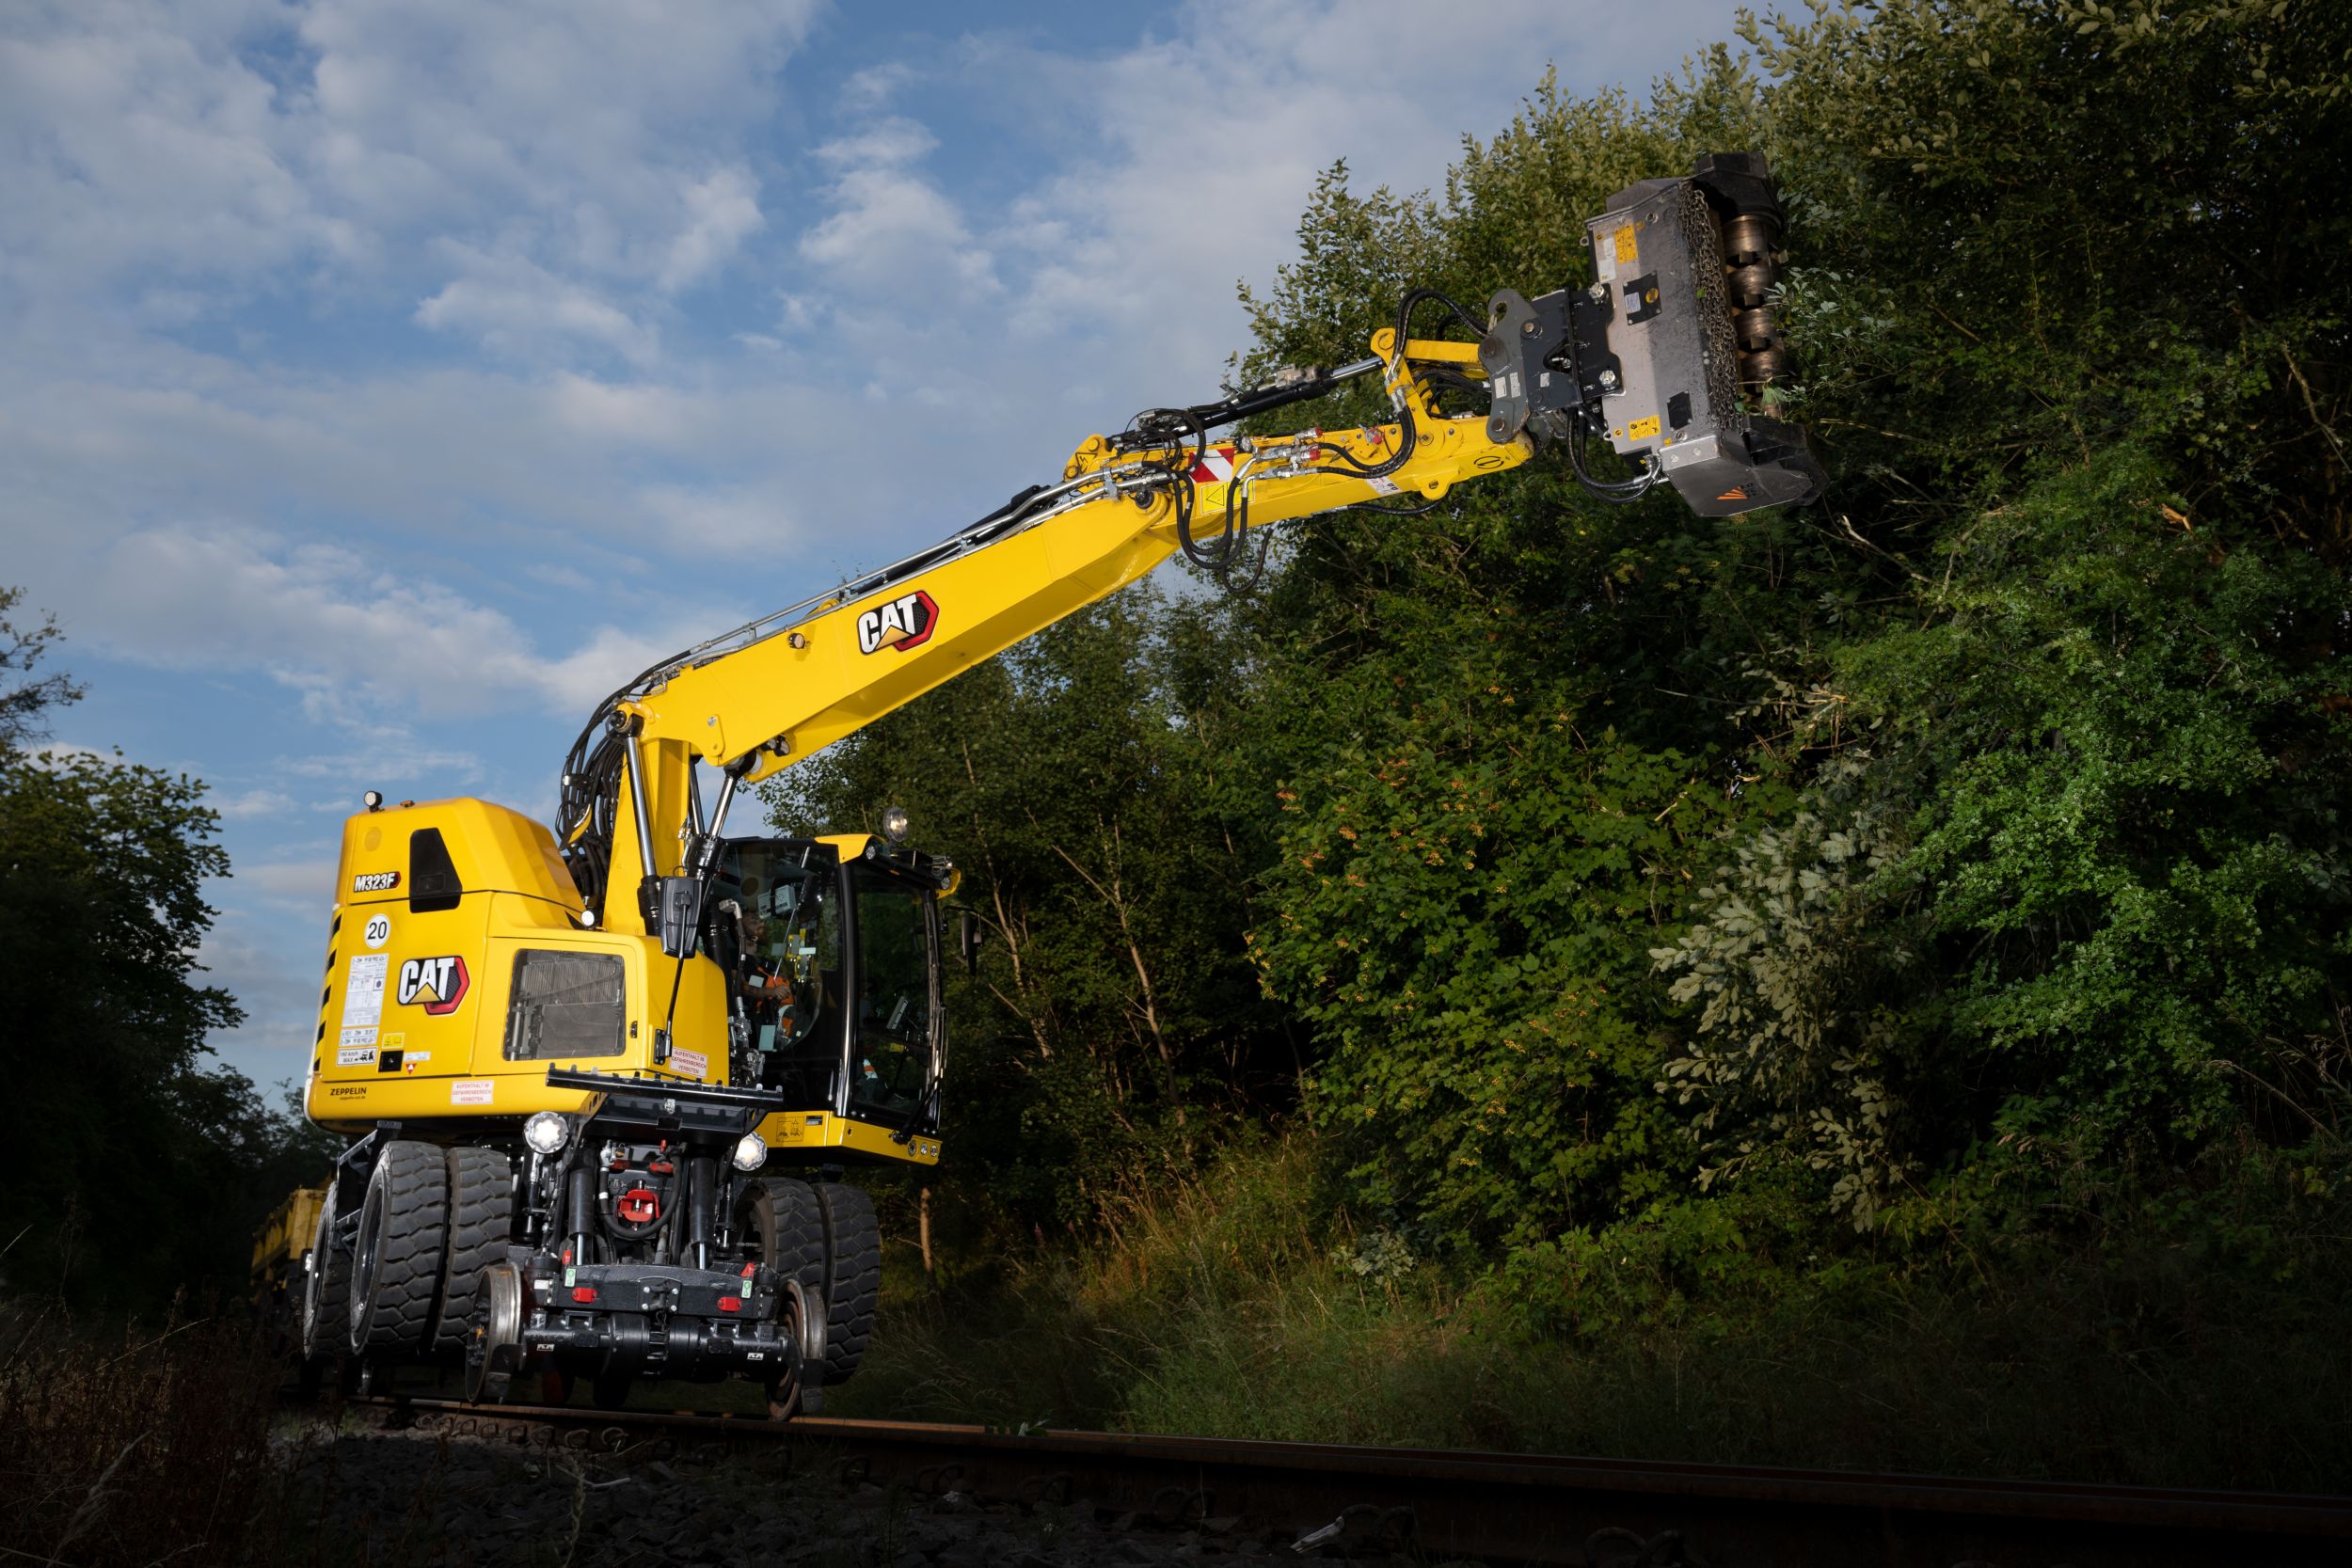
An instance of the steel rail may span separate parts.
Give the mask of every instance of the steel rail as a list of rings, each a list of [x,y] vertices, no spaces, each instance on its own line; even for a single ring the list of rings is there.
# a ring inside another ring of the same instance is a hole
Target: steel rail
[[[993,1499],[1080,1502],[1171,1525],[1239,1517],[1285,1544],[1328,1531],[1311,1552],[1360,1559],[1403,1550],[1428,1563],[1456,1560],[1576,1568],[1679,1562],[1756,1568],[1949,1568],[1958,1563],[2116,1568],[2144,1564],[2321,1563],[2352,1560],[2352,1497],[2185,1490],[1052,1430],[1017,1433],[966,1425],[807,1418],[778,1423],[743,1418],[539,1406],[485,1406],[393,1396],[351,1402],[441,1431],[596,1449],[779,1442],[820,1448],[850,1478]]]

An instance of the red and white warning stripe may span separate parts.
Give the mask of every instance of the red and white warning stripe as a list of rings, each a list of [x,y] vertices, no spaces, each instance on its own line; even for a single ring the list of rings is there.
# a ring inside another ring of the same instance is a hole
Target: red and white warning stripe
[[[1196,484],[1222,484],[1230,482],[1232,475],[1236,449],[1230,446],[1216,446],[1207,450],[1191,470],[1191,477]]]

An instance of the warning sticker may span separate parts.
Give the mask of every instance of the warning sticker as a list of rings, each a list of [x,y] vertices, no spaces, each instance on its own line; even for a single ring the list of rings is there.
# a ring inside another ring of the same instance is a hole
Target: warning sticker
[[[349,963],[341,1025],[343,1044],[373,1043],[381,1018],[389,967],[389,955],[378,953],[355,954]],[[358,1042],[350,1037],[352,1030],[368,1030],[367,1040]]]
[[[1620,265],[1629,265],[1637,261],[1637,231],[1635,226],[1627,223],[1614,230],[1613,240],[1614,261]]]
[[[1221,484],[1231,481],[1233,471],[1236,449],[1231,446],[1216,446],[1206,450],[1192,467],[1192,477],[1196,484]]]
[[[707,1055],[703,1053],[681,1050],[674,1050],[669,1064],[676,1070],[691,1078],[700,1079],[706,1077],[707,1067]]]
[[[457,1105],[486,1105],[492,1102],[495,1085],[495,1080],[457,1080],[451,1083],[451,1103]]]
[[[1392,480],[1383,477],[1366,476],[1366,483],[1377,493],[1384,495],[1395,495],[1400,493],[1400,486]]]
[[[354,1047],[370,1047],[376,1043],[377,1030],[372,1027],[342,1029],[339,1037],[339,1046],[347,1048]]]
[[[373,1061],[375,1053],[373,1048],[342,1048],[338,1051],[337,1065],[345,1067],[366,1065]]]

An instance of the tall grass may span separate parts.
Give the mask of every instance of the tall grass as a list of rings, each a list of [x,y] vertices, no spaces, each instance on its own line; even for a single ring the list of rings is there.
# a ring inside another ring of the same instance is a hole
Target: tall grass
[[[247,1561],[251,1545],[269,1532],[268,1512],[277,1499],[282,1463],[273,1463],[270,1437],[281,1371],[241,1320],[181,1315],[104,1334],[78,1333],[38,1307],[0,1307],[0,1544],[8,1559],[91,1566]]]
[[[1357,1236],[1344,1212],[1317,1199],[1312,1148],[1295,1139],[1242,1151],[1198,1181],[1135,1203],[1104,1245],[994,1269],[938,1291],[894,1255],[874,1349],[860,1378],[832,1393],[830,1411],[1011,1424],[1022,1421],[1299,1440],[1554,1451],[1651,1458],[2312,1491],[2352,1489],[2352,1342],[2340,1315],[2352,1275],[2334,1211],[2307,1212],[2300,1227],[2271,1226],[2251,1256],[2124,1222],[2061,1243],[2045,1239],[1957,1268],[1769,1273],[1697,1293],[1657,1286],[1649,1312],[1621,1282],[1613,1321],[1571,1332],[1529,1310],[1523,1275],[1439,1269],[1383,1233]]]

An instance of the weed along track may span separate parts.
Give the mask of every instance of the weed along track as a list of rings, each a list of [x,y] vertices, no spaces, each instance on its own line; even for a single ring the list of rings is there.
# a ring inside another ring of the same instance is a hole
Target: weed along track
[[[869,1525],[834,1528],[846,1560],[885,1568],[1088,1568],[1096,1561],[1141,1568],[1216,1558],[1315,1558],[1361,1563],[1561,1565],[1565,1568],[1950,1568],[1962,1562],[2028,1568],[2340,1561],[2352,1550],[2352,1498],[2152,1489],[1062,1431],[1014,1433],[974,1426],[803,1418],[781,1423],[728,1417],[360,1398],[347,1407],[379,1432],[540,1451],[616,1473],[658,1465],[664,1480],[733,1465],[763,1468],[864,1504]],[[804,1557],[793,1542],[776,1560]]]

